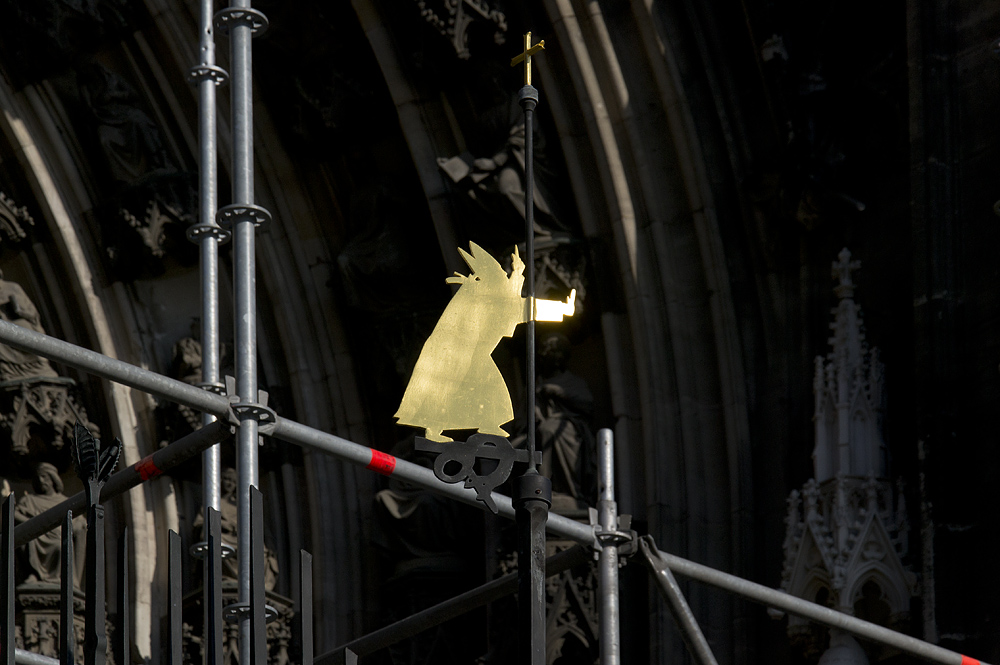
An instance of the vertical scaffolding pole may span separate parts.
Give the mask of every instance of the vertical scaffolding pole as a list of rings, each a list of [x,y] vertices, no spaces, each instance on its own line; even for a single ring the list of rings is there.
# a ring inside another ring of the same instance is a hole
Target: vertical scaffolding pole
[[[598,510],[599,524],[598,541],[601,546],[598,563],[600,595],[601,599],[600,618],[600,641],[601,665],[620,665],[619,602],[619,582],[618,575],[619,559],[616,539],[605,536],[617,533],[618,527],[617,504],[615,500],[613,435],[610,429],[601,429],[598,434],[598,483],[599,489]]]
[[[227,80],[228,74],[215,64],[215,48],[213,26],[214,0],[200,0],[199,47],[199,62],[188,74],[198,87],[199,119],[199,215],[197,222],[188,231],[188,239],[199,246],[200,262],[201,310],[200,333],[202,353],[202,388],[223,394],[225,387],[221,382],[219,363],[220,350],[219,327],[218,247],[229,240],[231,234],[220,227],[216,220],[217,206],[217,168],[216,87]],[[220,511],[221,446],[217,444],[203,451],[203,511],[205,538],[192,549],[196,557],[205,557],[205,579],[210,579],[209,571],[217,565],[210,557],[224,555],[219,548],[211,549],[209,535],[212,511]],[[213,655],[220,651],[223,638],[221,629],[207,612],[204,625],[205,654]],[[218,603],[211,585],[205,584],[203,605],[208,613]],[[202,421],[206,427],[217,419],[213,414],[203,412]],[[231,556],[236,553],[230,551],[225,553]]]
[[[266,419],[273,422],[274,415],[258,404],[257,351],[256,325],[255,240],[256,227],[270,220],[269,212],[254,204],[252,75],[251,40],[254,34],[266,28],[267,23],[264,15],[250,7],[250,0],[233,0],[230,7],[220,12],[215,21],[229,27],[231,48],[231,98],[233,137],[232,180],[233,203],[218,211],[220,225],[231,225],[233,240],[236,390],[238,402],[232,407],[240,420],[237,444],[238,479],[238,534],[239,606],[236,612],[240,628],[239,652],[242,665],[249,665],[253,649],[250,611],[252,565],[251,546],[250,488],[259,486],[258,451],[259,422]]]
[[[228,78],[226,72],[215,65],[215,49],[213,29],[213,0],[201,0],[200,15],[199,63],[189,73],[189,78],[198,85],[199,116],[199,219],[188,231],[188,238],[199,246],[201,274],[201,300],[202,388],[221,393],[225,387],[220,381],[219,346],[218,246],[229,240],[230,234],[219,226],[216,220],[217,192],[216,87]],[[207,525],[208,509],[220,510],[220,451],[217,444],[203,453],[203,503]],[[207,425],[216,420],[214,415],[203,413],[203,424]]]

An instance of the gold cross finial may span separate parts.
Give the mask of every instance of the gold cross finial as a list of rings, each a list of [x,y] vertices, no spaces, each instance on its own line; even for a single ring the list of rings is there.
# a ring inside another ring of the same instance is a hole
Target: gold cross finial
[[[525,65],[525,85],[531,85],[531,66],[532,56],[539,51],[544,49],[544,39],[533,46],[531,44],[531,32],[525,33],[525,42],[524,51],[520,54],[511,59],[511,65],[513,67],[523,61]]]

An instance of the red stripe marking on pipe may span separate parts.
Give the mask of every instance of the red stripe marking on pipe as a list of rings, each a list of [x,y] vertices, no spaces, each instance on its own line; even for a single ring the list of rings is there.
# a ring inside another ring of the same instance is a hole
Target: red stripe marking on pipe
[[[393,473],[396,463],[396,457],[373,449],[371,460],[366,468],[367,468],[383,475],[389,476]]]
[[[972,658],[962,654],[962,660],[961,665],[980,665],[980,661]]]
[[[140,478],[144,481],[161,474],[162,470],[155,465],[152,455],[151,455],[137,462],[134,468],[139,474]]]

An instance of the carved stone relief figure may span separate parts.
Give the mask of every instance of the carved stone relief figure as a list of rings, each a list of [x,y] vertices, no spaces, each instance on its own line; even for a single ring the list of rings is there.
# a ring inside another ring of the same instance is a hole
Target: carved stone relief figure
[[[525,202],[524,181],[525,147],[525,127],[522,119],[511,126],[505,145],[499,151],[488,157],[475,157],[467,153],[449,158],[438,158],[438,164],[442,171],[458,186],[464,189],[469,198],[483,211],[506,227],[509,226],[517,238],[523,236]],[[566,229],[550,208],[544,189],[536,174],[534,199],[535,207],[535,235],[544,238]]]
[[[181,172],[168,153],[160,126],[145,109],[145,101],[124,77],[99,63],[91,63],[80,68],[78,78],[80,97],[89,111],[94,140],[104,159],[108,184],[107,194],[100,204],[98,214],[102,227],[102,241],[119,278],[131,278],[145,272],[157,272],[163,270],[161,262],[169,252],[186,261],[192,258],[192,250],[182,236],[191,219],[196,191],[191,174]]]
[[[0,319],[40,333],[46,333],[40,322],[40,316],[34,304],[19,284],[4,279],[0,270]],[[4,345],[0,345],[0,382],[4,382],[43,377],[53,378],[58,376],[47,360],[36,355],[20,351]]]
[[[20,524],[59,504],[68,498],[63,494],[64,485],[55,466],[48,463],[42,463],[37,466],[32,483],[32,492],[25,492],[15,504],[15,523]],[[59,529],[55,529],[27,543],[23,548],[24,562],[27,568],[26,583],[47,583],[58,584],[60,580],[61,536]],[[75,564],[82,564],[83,547],[74,547],[77,555]],[[81,520],[77,519],[73,521],[76,535],[84,528]],[[80,565],[75,565],[74,583],[78,582]]]
[[[47,359],[0,344],[0,430],[6,430],[10,437],[10,449],[16,461],[32,463],[50,459],[50,455],[63,449],[65,437],[71,436],[74,423],[79,419],[93,431],[95,426],[88,421],[86,411],[77,401],[72,391],[76,381],[58,375]],[[39,333],[45,333],[37,308],[19,284],[4,279],[0,270],[0,319]]]
[[[191,323],[190,334],[178,340],[173,346],[171,365],[168,374],[174,378],[196,386],[202,382],[202,346],[200,340],[200,317],[194,317]],[[160,432],[160,446],[165,445],[202,427],[201,413],[187,406],[165,401],[157,409]]]
[[[563,513],[585,510],[595,497],[596,445],[590,425],[594,404],[593,395],[583,379],[566,368],[570,353],[570,342],[563,334],[553,333],[543,338],[538,350],[539,377],[536,401],[536,421],[538,446],[543,452],[542,474],[552,479],[553,487],[553,511]]]

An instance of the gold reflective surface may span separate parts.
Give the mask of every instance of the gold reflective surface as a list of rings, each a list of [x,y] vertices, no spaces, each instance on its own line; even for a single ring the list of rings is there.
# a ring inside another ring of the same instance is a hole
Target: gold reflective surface
[[[532,56],[536,53],[544,49],[544,40],[533,46],[531,44],[531,32],[527,32],[524,37],[525,41],[525,50],[520,54],[511,59],[511,67],[515,66],[523,61],[525,65],[524,77],[525,85],[531,85],[531,70]]]
[[[512,270],[510,276],[490,254],[474,243],[470,243],[471,253],[458,249],[471,270],[469,275],[456,274],[445,281],[461,285],[444,311],[421,351],[396,416],[399,424],[425,429],[425,437],[432,441],[444,442],[453,440],[442,433],[447,430],[474,429],[481,433],[509,436],[501,426],[513,419],[513,409],[507,386],[491,355],[502,338],[512,336],[517,325],[528,320],[528,298],[521,296],[524,265],[516,249],[512,257]],[[566,301],[535,300],[536,320],[557,321],[575,312],[575,290]]]

